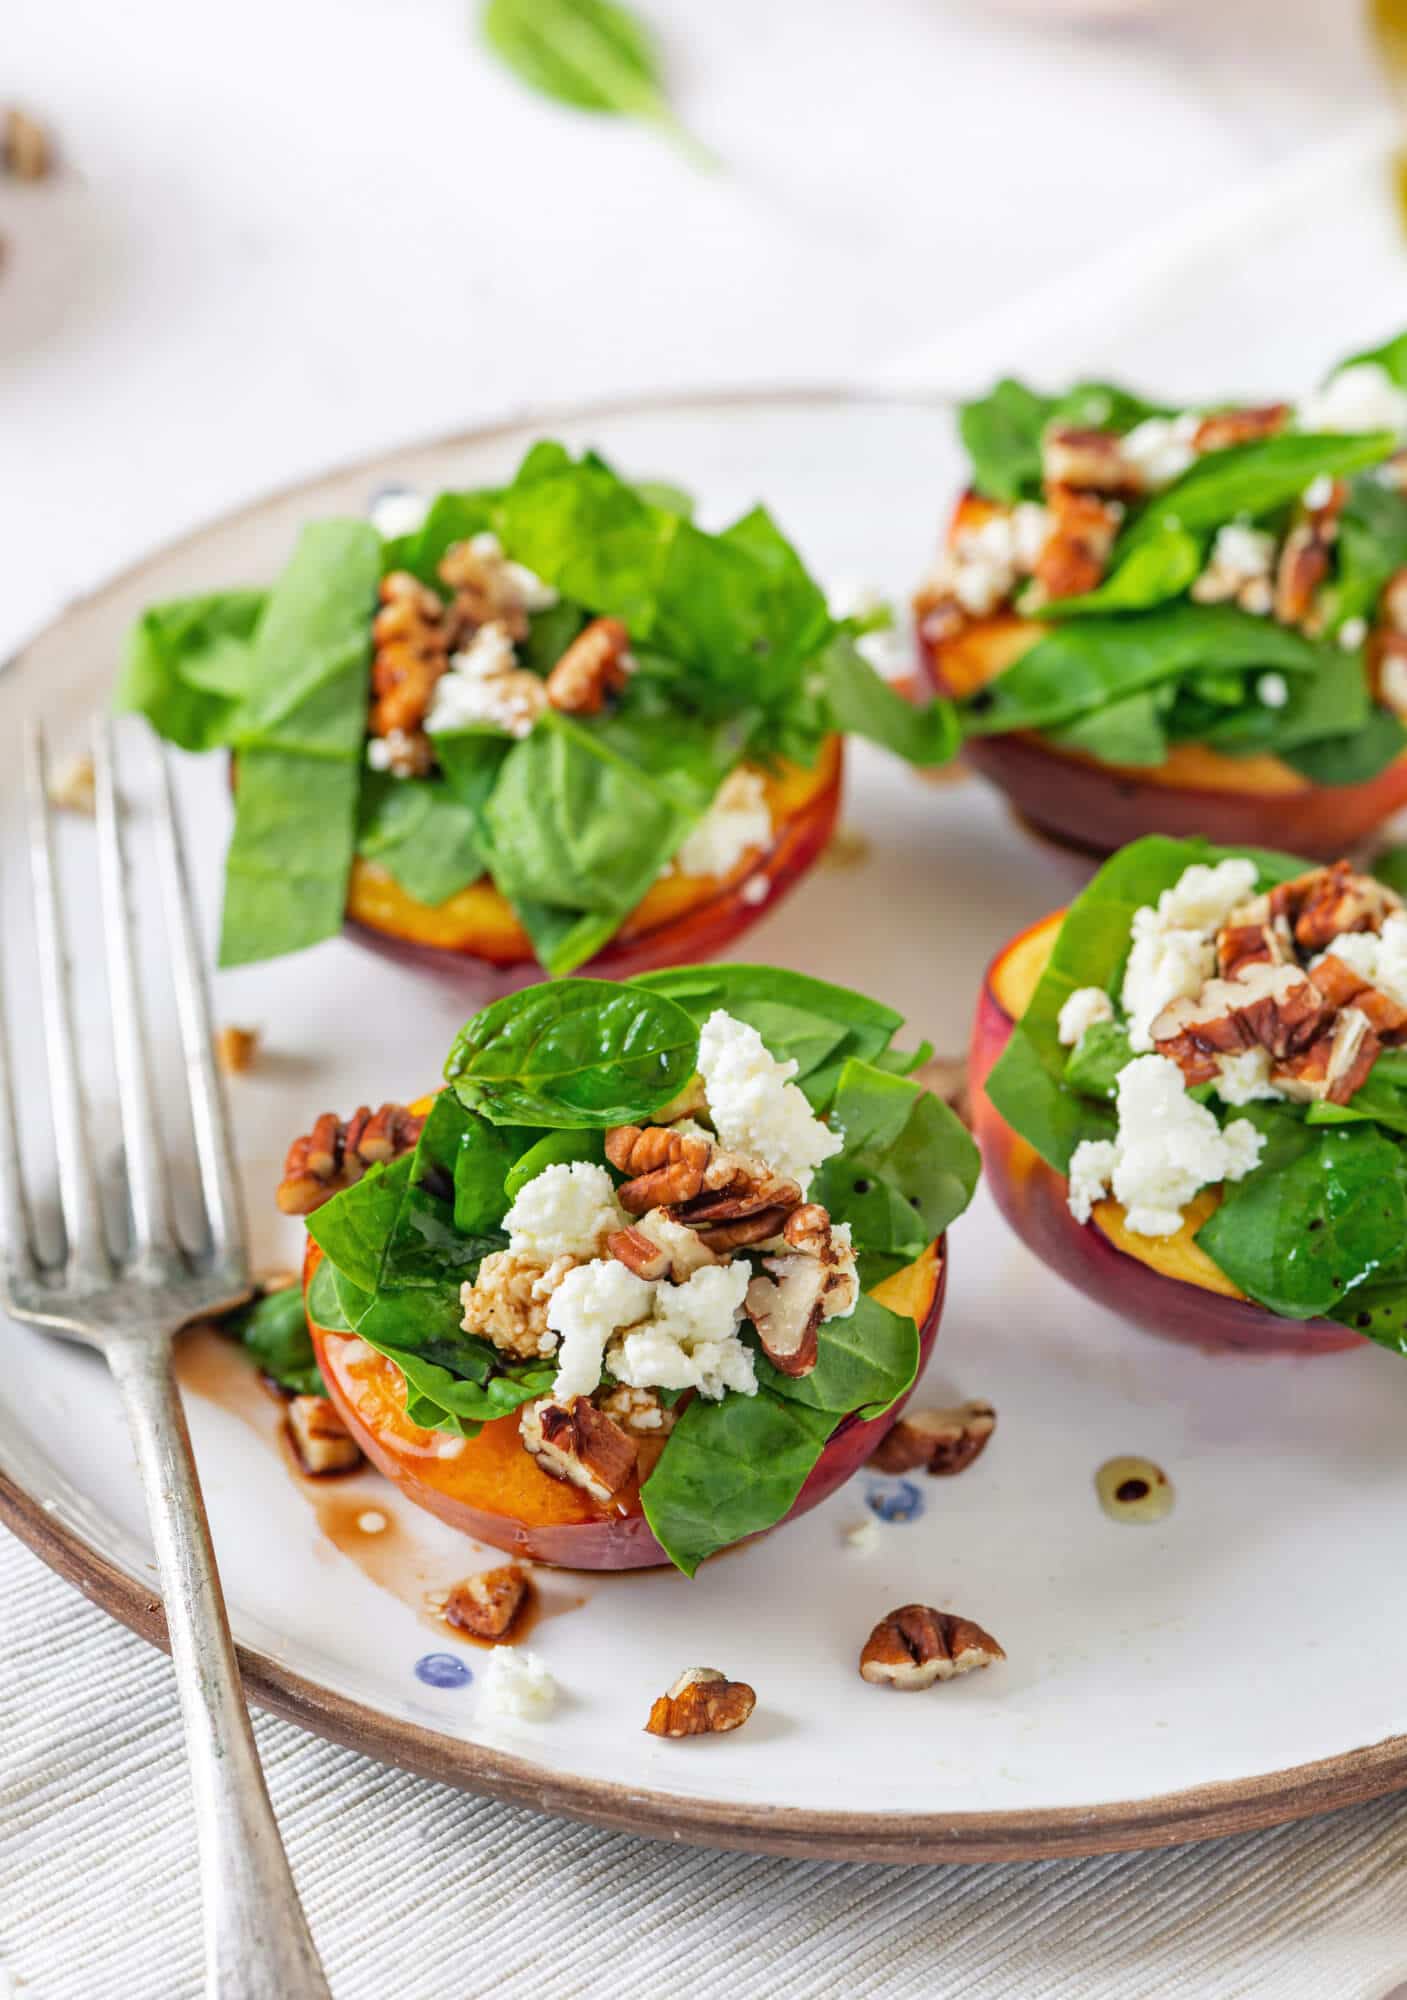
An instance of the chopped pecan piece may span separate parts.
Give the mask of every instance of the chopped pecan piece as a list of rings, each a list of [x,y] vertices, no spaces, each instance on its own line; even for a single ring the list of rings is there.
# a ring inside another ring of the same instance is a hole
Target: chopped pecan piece
[[[216,1058],[220,1068],[226,1074],[244,1074],[254,1067],[260,1039],[259,1030],[227,1025],[218,1030],[215,1038]]]
[[[329,1399],[318,1394],[293,1396],[287,1411],[288,1433],[301,1467],[305,1474],[316,1477],[351,1471],[363,1462],[360,1448],[346,1429]]]
[[[1138,494],[1143,486],[1138,470],[1128,458],[1118,433],[1096,429],[1054,426],[1046,431],[1042,448],[1043,476],[1048,495],[1053,500],[1055,490],[1060,488],[1104,494]]]
[[[501,1640],[510,1631],[530,1592],[530,1578],[512,1563],[470,1576],[452,1589],[446,1601],[444,1614],[447,1622],[475,1637],[488,1640]]]
[[[899,1607],[874,1627],[860,1655],[860,1675],[869,1682],[914,1691],[988,1665],[1007,1656],[996,1640],[972,1621],[925,1605],[913,1604]]]
[[[18,107],[12,106],[4,115],[3,162],[6,170],[20,180],[37,181],[49,175],[53,167],[53,152],[47,130],[40,122]]]
[[[819,1327],[824,1320],[853,1311],[859,1293],[853,1250],[836,1240],[828,1212],[818,1204],[808,1203],[796,1208],[787,1218],[782,1234],[791,1254],[763,1258],[764,1269],[772,1276],[755,1275],[748,1285],[745,1305],[767,1358],[783,1373],[796,1378],[809,1373],[816,1365]]]
[[[609,1255],[625,1265],[639,1277],[647,1281],[659,1280],[668,1273],[671,1263],[670,1253],[634,1226],[610,1234],[606,1240],[606,1248]]]
[[[668,1276],[674,1283],[682,1283],[700,1268],[722,1261],[718,1251],[699,1232],[676,1220],[663,1209],[655,1209],[641,1216],[633,1226],[633,1231],[664,1252],[668,1259]]]
[[[908,1411],[895,1423],[868,1463],[881,1472],[897,1474],[923,1468],[933,1476],[953,1476],[963,1471],[982,1454],[995,1428],[995,1411],[988,1402],[972,1401],[953,1408]]]
[[[1366,1079],[1382,1046],[1366,1015],[1357,1006],[1341,1010],[1309,1046],[1291,1056],[1272,1073],[1272,1080],[1284,1094],[1304,1100],[1319,1098],[1335,1104],[1347,1104]]]
[[[714,1146],[705,1167],[701,1191],[685,1202],[670,1204],[675,1218],[696,1229],[712,1244],[716,1226],[735,1223],[773,1209],[789,1212],[802,1200],[799,1184],[775,1174],[763,1161]]]
[[[598,617],[589,623],[563,653],[546,678],[547,703],[561,712],[595,715],[601,711],[607,696],[621,692],[630,676],[629,636],[623,622],[611,617]]]
[[[1329,1005],[1336,1009],[1354,1007],[1363,1013],[1381,1042],[1397,1046],[1407,1039],[1407,1010],[1332,952],[1325,955],[1310,971],[1310,977]]]
[[[360,1178],[368,1164],[391,1159],[415,1147],[425,1120],[401,1105],[387,1103],[374,1114],[362,1105],[345,1124],[332,1112],[321,1114],[311,1132],[293,1140],[285,1160],[284,1176],[277,1191],[278,1207],[286,1214],[307,1214]]]
[[[706,1733],[724,1733],[741,1727],[752,1714],[756,1701],[755,1691],[747,1684],[733,1682],[715,1668],[693,1668],[681,1675],[665,1694],[654,1700],[646,1726],[647,1733],[676,1739]]]
[[[1080,595],[1095,589],[1102,580],[1120,522],[1120,510],[1114,505],[1067,487],[1056,487],[1047,496],[1053,524],[1035,564],[1036,600],[1045,601]]]
[[[658,1126],[631,1126],[614,1127],[606,1132],[605,1149],[608,1162],[630,1178],[618,1189],[619,1199],[628,1212],[639,1215],[657,1207],[686,1202],[703,1189],[705,1171],[713,1151],[711,1141]]]
[[[1172,1002],[1153,1022],[1151,1032],[1156,1051],[1177,1061],[1190,1085],[1212,1080],[1218,1073],[1217,1057],[1260,1045],[1279,1061],[1307,1045],[1324,1025],[1326,1010],[1323,998],[1298,964],[1251,963],[1242,967],[1234,978],[1209,980],[1198,996]]]
[[[525,1406],[519,1421],[524,1445],[541,1469],[552,1477],[580,1487],[600,1502],[607,1502],[628,1483],[636,1465],[636,1445],[623,1429],[584,1397],[577,1396],[559,1404],[549,1397]]]
[[[1403,907],[1399,896],[1369,876],[1357,874],[1345,859],[1302,875],[1270,892],[1270,905],[1275,914],[1285,914],[1292,920],[1295,943],[1306,952],[1325,950],[1338,935],[1363,931],[1380,932],[1386,916]]]
[[[1216,947],[1218,972],[1222,978],[1234,978],[1244,967],[1258,963],[1274,965],[1291,962],[1294,957],[1293,940],[1288,918],[1284,914],[1272,915],[1268,896],[1262,896],[1235,910],[1217,934]]]
[[[438,682],[448,666],[450,636],[441,598],[407,571],[388,572],[380,586],[381,607],[373,621],[372,701],[368,724],[372,736],[396,742],[395,755],[412,770],[429,769],[430,747],[422,728]]]
[[[1312,627],[1315,595],[1330,566],[1330,552],[1338,532],[1338,516],[1349,494],[1346,482],[1340,480],[1331,482],[1325,502],[1312,507],[1306,502],[1283,544],[1276,570],[1273,604],[1274,617],[1283,624]]]
[[[47,789],[49,802],[60,810],[92,818],[96,810],[96,788],[94,759],[91,755],[81,754],[68,759],[52,774]]]
[[[1263,406],[1231,409],[1210,413],[1202,419],[1192,439],[1193,447],[1199,454],[1278,435],[1290,417],[1290,406],[1284,402]]]
[[[438,575],[454,594],[446,619],[452,648],[482,626],[497,622],[502,625],[515,645],[528,637],[530,627],[524,596],[514,565],[506,561],[496,536],[482,535],[451,545],[439,563]]]

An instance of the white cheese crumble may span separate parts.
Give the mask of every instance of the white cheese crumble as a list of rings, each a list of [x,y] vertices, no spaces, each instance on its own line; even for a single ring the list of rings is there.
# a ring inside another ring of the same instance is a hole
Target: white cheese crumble
[[[594,1162],[552,1163],[519,1190],[503,1221],[510,1235],[510,1250],[552,1260],[562,1256],[592,1257],[600,1255],[606,1236],[627,1226],[628,1219],[616,1198],[614,1184],[607,1170]]]
[[[723,1147],[763,1159],[777,1175],[795,1180],[805,1193],[817,1166],[841,1150],[844,1140],[815,1117],[803,1093],[792,1080],[799,1070],[796,1061],[777,1062],[753,1027],[717,1009],[704,1022],[700,1038],[699,1063],[711,1120]]]
[[[1303,490],[1302,499],[1304,507],[1311,512],[1318,512],[1329,506],[1333,499],[1335,483],[1331,475],[1321,473]]]
[[[1258,1100],[1279,1098],[1282,1094],[1270,1080],[1271,1058],[1269,1051],[1258,1045],[1230,1054],[1223,1054],[1218,1059],[1218,1076],[1215,1088],[1224,1104],[1234,1107]]]
[[[731,873],[748,854],[769,846],[773,829],[764,780],[758,772],[741,765],[722,783],[702,821],[690,831],[665,873],[676,871],[687,876],[723,877]]]
[[[1393,712],[1403,719],[1407,719],[1407,661],[1394,653],[1386,657],[1381,666],[1379,686],[1380,697]]]
[[[601,1380],[603,1356],[608,1343],[619,1330],[645,1319],[654,1302],[655,1286],[613,1259],[599,1259],[570,1269],[551,1296],[547,1316],[549,1330],[559,1335],[558,1370],[553,1386],[553,1395],[559,1400],[593,1393]]]
[[[530,614],[555,607],[559,600],[559,593],[528,567],[505,558],[500,539],[493,532],[484,531],[472,537],[469,544],[470,552],[485,563],[493,566],[506,583],[520,608]]]
[[[1299,428],[1305,432],[1346,434],[1385,430],[1407,435],[1407,393],[1397,386],[1382,365],[1367,360],[1342,368],[1322,387],[1303,399],[1295,415]]]
[[[988,615],[1013,594],[1019,576],[1033,572],[1052,527],[1048,510],[1034,502],[1022,502],[1009,511],[997,512],[977,524],[958,529],[950,550],[942,552],[929,581],[940,590],[948,591],[973,618]]]
[[[1361,616],[1346,619],[1338,631],[1338,643],[1344,651],[1355,651],[1365,643],[1368,627],[1366,619]]]
[[[494,1647],[482,1674],[481,1685],[484,1704],[491,1712],[508,1718],[538,1722],[547,1720],[555,1709],[558,1693],[557,1683],[538,1656],[515,1647]]]
[[[858,1554],[865,1555],[872,1553],[880,1542],[880,1529],[878,1519],[872,1515],[864,1520],[850,1525],[843,1532],[843,1539],[846,1546]]]
[[[1114,1141],[1084,1141],[1074,1150],[1069,1173],[1069,1208],[1079,1222],[1088,1222],[1094,1202],[1109,1191],[1124,1206],[1126,1226],[1133,1234],[1167,1236],[1177,1233],[1185,1206],[1204,1185],[1241,1180],[1256,1164],[1265,1139],[1248,1120],[1235,1120],[1220,1129],[1213,1113],[1187,1095],[1185,1080],[1175,1062],[1161,1056],[1147,1054],[1128,1064],[1119,1076],[1117,1098],[1118,1129]]]
[[[1121,452],[1146,489],[1156,490],[1169,485],[1191,467],[1197,455],[1193,441],[1203,419],[1195,412],[1186,412],[1172,418],[1149,417],[1129,431],[1121,440]]]
[[[1290,690],[1286,678],[1279,673],[1267,672],[1259,676],[1255,685],[1256,697],[1263,705],[1276,711],[1288,705]]]
[[[1085,987],[1072,992],[1063,1004],[1058,1015],[1057,1030],[1059,1041],[1066,1046],[1076,1046],[1091,1025],[1114,1018],[1114,1008],[1108,993],[1098,987]]]
[[[486,723],[519,737],[527,736],[546,703],[545,685],[537,676],[517,668],[513,644],[505,625],[494,619],[478,629],[467,647],[451,657],[448,670],[439,677],[425,725],[427,733],[446,732]]]
[[[1407,913],[1397,912],[1387,916],[1380,934],[1369,932],[1341,934],[1333,940],[1315,964],[1321,963],[1324,956],[1333,955],[1400,1005],[1407,1006]]]
[[[409,488],[387,488],[374,497],[368,510],[370,522],[384,540],[393,540],[417,532],[425,520],[429,504],[427,497]]]
[[[1234,520],[1218,528],[1207,565],[1192,586],[1191,596],[1198,602],[1219,602],[1237,597],[1247,586],[1260,583],[1269,577],[1274,563],[1276,546],[1274,536]]]
[[[627,1331],[610,1349],[606,1361],[612,1375],[623,1384],[636,1388],[695,1389],[707,1399],[719,1400],[727,1389],[750,1396],[757,1391],[753,1352],[738,1337],[751,1270],[746,1259],[739,1258],[731,1263],[700,1268],[682,1284],[658,1283],[652,1317]]]
[[[1196,997],[1215,970],[1214,935],[1233,909],[1253,893],[1256,880],[1255,865],[1237,857],[1212,866],[1193,864],[1159,899],[1157,906],[1143,906],[1134,913],[1131,948],[1121,995],[1132,1049],[1141,1054],[1153,1048],[1151,1028],[1160,1013],[1176,999]]]

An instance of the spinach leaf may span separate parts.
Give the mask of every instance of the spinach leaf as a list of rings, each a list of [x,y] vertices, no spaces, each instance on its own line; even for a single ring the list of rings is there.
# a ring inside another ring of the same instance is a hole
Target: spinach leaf
[[[1398,717],[1388,709],[1373,706],[1355,733],[1329,737],[1287,749],[1281,754],[1292,767],[1317,784],[1328,786],[1359,784],[1379,774],[1407,748],[1407,731]]]
[[[460,1101],[495,1124],[527,1124],[551,1128],[616,1125],[644,1118],[674,1097],[696,1072],[699,1032],[687,1013],[661,991],[575,978],[507,996],[480,1012],[459,1032],[444,1071]]]
[[[264,1294],[221,1320],[222,1328],[239,1339],[259,1369],[292,1394],[326,1394],[312,1345],[301,1288],[297,1284]]]
[[[706,1557],[780,1521],[792,1505],[836,1425],[836,1415],[775,1394],[763,1386],[753,1397],[729,1393],[719,1403],[696,1398],[686,1405],[653,1472],[641,1488],[642,1509],[654,1535],[676,1566],[691,1577]]]
[[[775,1395],[819,1411],[830,1411],[833,1419],[855,1411],[863,1420],[883,1412],[912,1387],[920,1359],[920,1338],[918,1324],[907,1315],[896,1314],[862,1292],[852,1316],[824,1321],[819,1331],[816,1367],[806,1375],[793,1378],[782,1374],[760,1353],[756,1363],[759,1382]]]
[[[341,929],[352,857],[368,694],[372,612],[379,578],[380,540],[368,523],[333,520],[308,525],[270,597],[254,637],[248,692],[237,722],[238,772],[235,825],[227,861],[220,962],[229,965],[300,949]]]
[[[163,738],[191,751],[202,751],[230,742],[232,722],[246,690],[252,656],[251,643],[267,597],[260,591],[240,589],[175,600],[149,607],[129,631],[114,700],[116,712],[141,712]]]
[[[961,704],[964,727],[973,736],[1058,725],[1124,697],[1194,672],[1275,669],[1287,674],[1311,673],[1320,665],[1325,649],[1292,630],[1229,607],[1178,603],[1137,615],[1072,620],[1043,637],[984,689]]]
[[[1289,760],[1298,751],[1329,751],[1333,745],[1356,741],[1373,716],[1360,656],[1346,653],[1337,644],[1320,647],[1318,664],[1308,673],[1293,675],[1287,682],[1287,699],[1277,708],[1246,692],[1238,676],[1220,713],[1210,716],[1207,703],[1195,739],[1233,756],[1265,751]],[[1188,722],[1185,710],[1171,725],[1180,733]]]
[[[1398,844],[1388,847],[1373,860],[1371,871],[1375,877],[1401,895],[1407,896],[1407,845]]]
[[[598,734],[550,710],[526,738],[515,744],[504,759],[483,813],[489,837],[488,863],[496,885],[518,909],[534,904],[608,921],[607,937],[640,901],[687,834],[693,819],[665,787],[651,783],[640,767],[617,755]],[[569,928],[563,940],[540,955],[549,973],[567,973],[592,952]],[[599,941],[599,926],[590,929]]]
[[[338,1293],[338,1272],[330,1260],[325,1255],[318,1261],[308,1285],[306,1296],[306,1315],[310,1323],[335,1332],[350,1333],[356,1330],[343,1308]]]
[[[1226,1184],[1220,1205],[1198,1232],[1197,1242],[1247,1295],[1285,1317],[1308,1318],[1336,1312],[1359,1285],[1378,1280],[1401,1266],[1407,1225],[1407,1168],[1402,1149],[1370,1125],[1315,1127],[1281,1107],[1252,1104],[1237,1112],[1264,1133],[1266,1142],[1258,1166],[1241,1181]]]
[[[511,1200],[506,1188],[509,1170],[521,1147],[521,1136],[511,1128],[495,1126],[474,1113],[457,1106],[462,1124],[453,1170],[453,1224],[456,1231],[470,1238],[498,1233]]]
[[[1322,595],[1329,629],[1335,629],[1352,617],[1371,618],[1381,592],[1395,571],[1407,565],[1407,498],[1368,475],[1353,480],[1345,506],[1339,515],[1335,574]]]
[[[405,1379],[407,1416],[420,1427],[471,1438],[483,1424],[509,1414],[526,1402],[550,1392],[556,1371],[554,1362],[518,1363],[486,1372],[481,1379],[454,1372],[416,1352],[396,1347],[368,1336],[364,1321],[357,1330],[401,1369]]]
[[[1047,601],[1039,606],[1035,615],[1048,622],[1086,615],[1146,610],[1184,593],[1200,573],[1205,553],[1205,537],[1195,535],[1173,521],[1161,519],[1157,529],[1122,556],[1116,546],[1110,573],[1096,589],[1081,595]]]
[[[1170,520],[1184,530],[1209,531],[1240,516],[1258,518],[1296,502],[1310,483],[1319,476],[1341,477],[1380,463],[1394,451],[1396,441],[1391,431],[1351,435],[1287,433],[1205,454],[1155,498],[1121,541],[1126,552],[1160,538]]]
[[[427,585],[444,593],[445,588],[439,576],[439,564],[451,546],[481,533],[496,531],[501,489],[487,489],[475,491],[443,492],[434,498],[418,531],[400,552],[395,566],[408,569]]]
[[[665,94],[659,58],[651,32],[632,11],[613,0],[488,0],[481,17],[482,34],[491,49],[533,90],[576,109],[635,118],[669,136],[698,166],[716,167],[714,157],[678,123]]]
[[[1153,687],[1112,701],[1105,707],[1088,712],[1068,724],[1045,731],[1049,741],[1059,748],[1079,752],[1108,764],[1142,767],[1161,765],[1167,758],[1170,728],[1168,688]]]
[[[830,1126],[844,1137],[844,1152],[822,1164],[811,1197],[829,1209],[833,1219],[850,1223],[857,1248],[917,1255],[968,1206],[979,1175],[980,1161],[975,1142],[951,1109],[913,1081],[852,1058],[842,1067],[829,1116]]]
[[[388,1163],[371,1167],[361,1179],[307,1216],[307,1232],[322,1250],[326,1259],[369,1297],[374,1294],[380,1281],[385,1249],[398,1218],[410,1174],[413,1156],[408,1154]]]
[[[357,854],[383,865],[405,892],[426,905],[439,905],[484,874],[477,838],[475,816],[442,779],[395,778],[388,774],[368,773],[363,779],[360,797],[357,839]]]
[[[1008,504],[1040,494],[1042,483],[1041,438],[1053,404],[1013,378],[1004,378],[986,396],[959,406],[959,429],[961,440],[971,460],[974,487],[987,498]]]
[[[1357,353],[1340,362],[1332,372],[1336,374],[1349,366],[1367,362],[1375,363],[1383,368],[1393,381],[1400,386],[1407,386],[1407,331],[1396,335],[1377,347]]]
[[[1327,1316],[1355,1329],[1378,1344],[1395,1353],[1407,1354],[1407,1281],[1399,1278],[1376,1284],[1365,1284],[1355,1289],[1346,1301],[1332,1309]]]
[[[754,1027],[776,1059],[798,1061],[798,1082],[817,1109],[824,1109],[834,1092],[844,1062],[851,1057],[875,1063],[904,1021],[892,1008],[861,994],[790,970],[742,964],[670,967],[638,976],[631,984],[674,999],[699,1026],[718,1008]]]
[[[1133,1057],[1126,1030],[1114,1020],[1093,1022],[1069,1053],[1064,1072],[1064,1083],[1080,1095],[1102,1101],[1112,1102],[1116,1098],[1118,1075]]]
[[[908,700],[885,681],[861,655],[852,637],[842,632],[822,651],[817,664],[824,679],[831,720],[837,730],[867,738],[914,764],[930,766],[947,762],[959,747],[960,731],[952,704],[939,696],[921,705]]]
[[[503,1190],[506,1205],[511,1205],[522,1188],[551,1165],[584,1161],[605,1166],[604,1133],[600,1128],[586,1131],[560,1130],[546,1133],[516,1159],[505,1179]]]
[[[1050,1165],[1065,1173],[1074,1147],[1083,1139],[1112,1138],[1115,1124],[1110,1109],[1066,1087],[1065,1074],[1069,1051],[1058,1039],[1058,1015],[1067,998],[1080,987],[1096,986],[1117,994],[1130,946],[1130,932],[1135,909],[1153,903],[1193,862],[1215,863],[1231,853],[1246,853],[1258,864],[1262,888],[1291,879],[1304,865],[1295,858],[1260,851],[1218,849],[1206,843],[1148,836],[1114,854],[1068,909],[1036,991],[988,1077],[986,1093],[1002,1116]]]

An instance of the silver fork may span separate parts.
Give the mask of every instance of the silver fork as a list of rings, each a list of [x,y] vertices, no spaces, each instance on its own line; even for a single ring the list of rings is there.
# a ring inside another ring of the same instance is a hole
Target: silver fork
[[[61,1262],[40,1260],[20,1170],[8,1034],[0,1011],[0,1281],[10,1313],[102,1352],[120,1390],[139,1465],[154,1542],[193,1785],[204,1919],[208,1995],[224,2000],[328,2000],[329,1992],[296,1892],[267,1792],[247,1713],[187,1427],[171,1370],[172,1335],[196,1316],[238,1303],[251,1294],[249,1263],[221,1084],[214,1059],[208,995],[165,756],[162,752],[155,821],[165,922],[209,1241],[199,1256],[184,1250],[176,1230],[137,986],[132,906],[110,724],[94,725],[98,855],[131,1240],[117,1251],[108,1242],[95,1174],[76,1045],[41,729],[35,724],[27,743],[26,798],[39,975],[65,1249]]]

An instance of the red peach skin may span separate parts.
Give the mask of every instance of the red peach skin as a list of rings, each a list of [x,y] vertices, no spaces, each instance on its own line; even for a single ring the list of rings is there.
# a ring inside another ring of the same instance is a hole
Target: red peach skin
[[[1009,944],[990,967],[975,1015],[968,1063],[974,1128],[982,1153],[985,1178],[1005,1218],[1021,1240],[1046,1264],[1096,1302],[1118,1312],[1147,1331],[1207,1348],[1308,1355],[1362,1346],[1364,1337],[1333,1321],[1290,1321],[1247,1299],[1194,1243],[1195,1229],[1216,1206],[1215,1194],[1203,1192],[1180,1235],[1167,1239],[1127,1236],[1117,1202],[1100,1202],[1090,1223],[1080,1225],[1069,1212],[1066,1180],[1006,1123],[987,1095],[985,1083],[1042,971],[1063,913],[1058,913]],[[1110,1234],[1122,1236],[1137,1253],[1117,1247]]]
[[[774,825],[774,839],[767,852],[746,859],[726,878],[670,876],[658,881],[605,948],[577,971],[579,975],[623,979],[660,967],[703,961],[717,955],[788,894],[821,855],[834,830],[841,799],[843,752],[840,738],[831,737],[811,770],[783,762],[763,776]],[[449,978],[485,1002],[543,978],[527,937],[506,902],[487,880],[475,884],[436,909],[420,903],[401,890],[384,868],[361,860],[354,865],[349,891],[348,931],[360,942],[388,956]]]
[[[331,1401],[369,1459],[406,1497],[475,1539],[530,1560],[570,1569],[608,1571],[663,1566],[669,1562],[644,1519],[636,1480],[607,1506],[543,1473],[522,1447],[517,1413],[489,1422],[473,1440],[460,1441],[418,1428],[406,1417],[400,1371],[360,1340],[310,1323],[314,1346]],[[906,1397],[880,1419],[842,1419],[785,1519],[793,1519],[826,1499],[870,1457],[903,1408]],[[941,1237],[916,1261],[875,1290],[896,1311],[910,1311],[920,1326],[920,1368],[926,1364],[937,1334],[948,1276],[944,1241]],[[322,1253],[309,1241],[304,1271],[305,1291]],[[641,1475],[647,1477],[658,1451],[642,1445]]]
[[[1107,766],[1078,753],[1054,749],[1033,731],[968,740],[962,757],[1006,795],[1017,814],[1038,832],[1087,857],[1102,858],[1142,835],[1202,836],[1221,845],[1269,847],[1328,862],[1354,847],[1407,802],[1407,753],[1363,784],[1332,787],[1318,786],[1269,754],[1234,759],[1200,745],[1175,745],[1164,765],[1152,768]],[[940,691],[958,697],[975,691],[1011,663],[1041,633],[1035,625],[1006,616],[983,620],[937,645],[923,636],[920,616],[920,655],[929,681]]]

